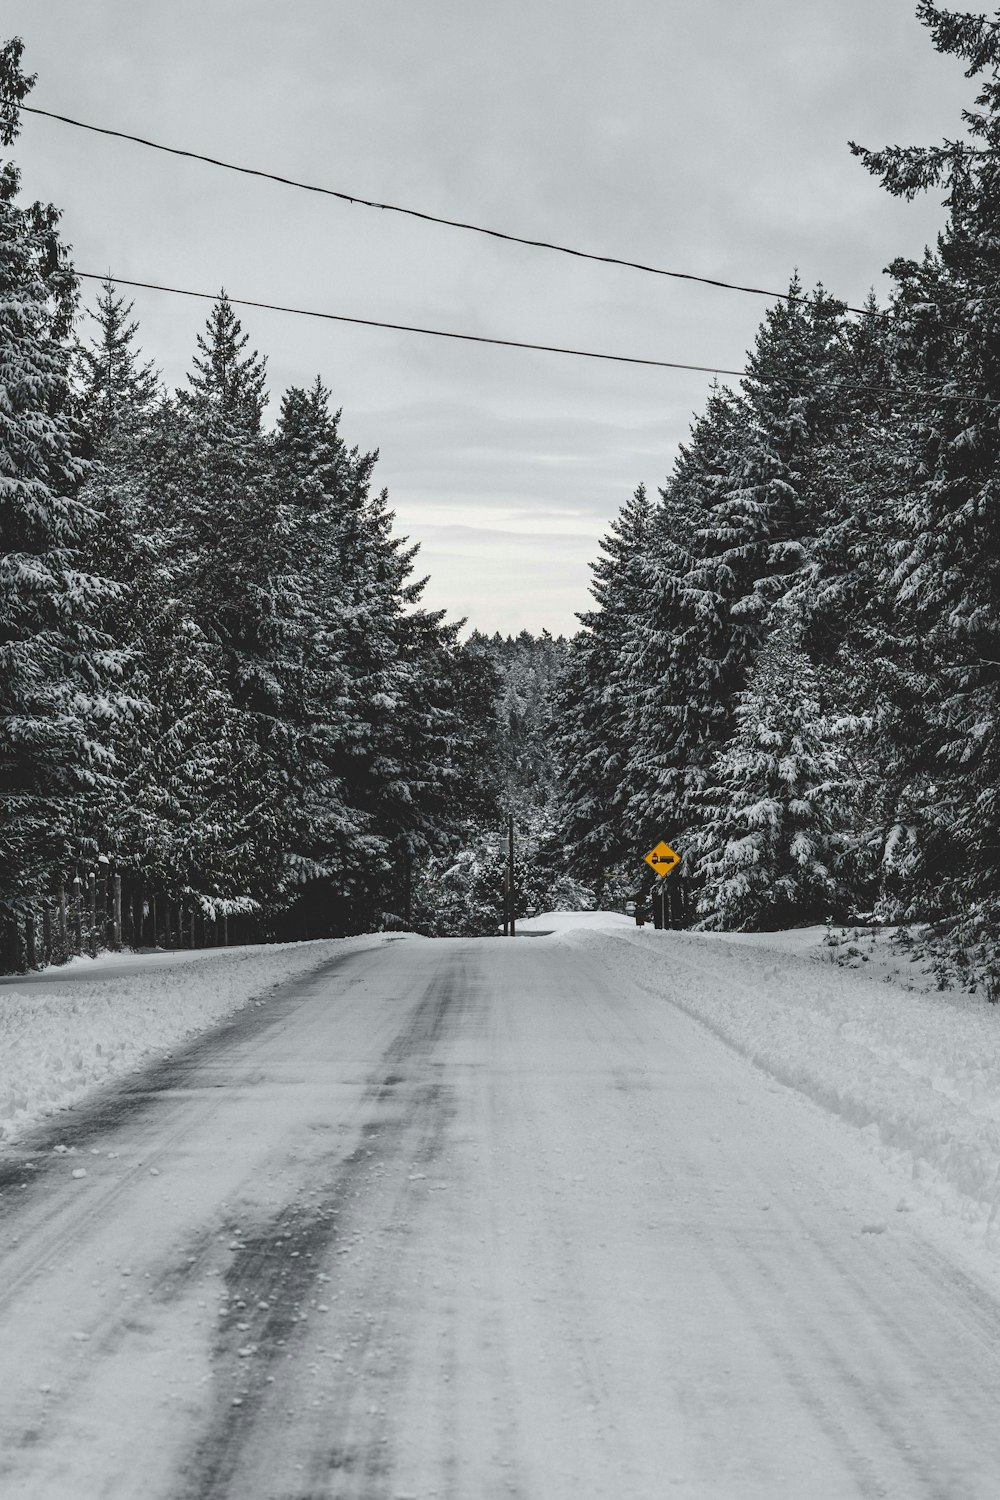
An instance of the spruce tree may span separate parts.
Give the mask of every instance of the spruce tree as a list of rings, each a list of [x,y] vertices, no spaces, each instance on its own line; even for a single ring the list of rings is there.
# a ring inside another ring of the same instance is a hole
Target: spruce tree
[[[189,734],[161,742],[165,757],[163,776],[186,786],[207,750],[200,735],[214,720],[223,761],[226,746],[239,747],[239,764],[226,785],[238,798],[225,819],[211,824],[221,868],[244,871],[249,882],[241,893],[229,888],[226,896],[269,911],[283,899],[288,873],[282,851],[289,842],[292,730],[286,714],[292,659],[287,632],[294,608],[285,564],[283,514],[275,493],[274,467],[268,441],[260,431],[263,362],[254,354],[242,355],[247,338],[226,305],[215,308],[201,337],[189,390],[157,403],[143,428],[139,461],[142,489],[139,510],[153,568],[146,644],[152,702],[164,701]],[[198,672],[212,688],[213,713],[206,718],[183,697],[195,678],[178,669],[174,649],[178,637],[197,643]]]
[[[631,818],[644,848],[665,836],[680,849],[686,848],[700,817],[700,796],[710,764],[731,729],[734,695],[743,684],[759,638],[754,624],[734,616],[735,574],[717,557],[722,547],[716,513],[732,485],[732,476],[741,458],[748,417],[745,404],[726,390],[713,390],[703,416],[696,422],[654,511],[648,551],[641,564],[646,586],[634,629],[621,657],[631,686],[626,721],[627,753],[624,774]]]
[[[213,406],[252,433],[259,433],[266,402],[266,361],[254,350],[245,353],[249,340],[223,288],[202,333],[196,337],[199,354],[195,356],[189,378],[192,404]]]
[[[58,212],[51,206],[18,202],[19,171],[10,160],[0,165],[0,508],[0,923],[6,964],[16,960],[15,921],[26,906],[47,892],[64,863],[94,849],[97,832],[92,793],[107,771],[106,725],[119,708],[113,684],[118,658],[102,629],[101,613],[116,593],[112,582],[80,565],[91,516],[77,495],[87,468],[80,458],[80,435],[72,422],[69,376],[70,336],[76,297],[75,278],[58,234]],[[14,102],[25,98],[34,80],[21,72],[22,43],[17,38],[0,48],[0,144],[9,148],[18,134],[19,114]]]
[[[74,407],[85,438],[85,451],[91,461],[81,495],[93,517],[84,552],[89,565],[107,573],[120,587],[107,617],[107,627],[123,656],[123,710],[114,725],[110,744],[117,768],[101,807],[106,851],[126,870],[149,855],[138,787],[155,762],[148,733],[154,714],[149,643],[158,608],[158,521],[144,510],[144,475],[147,465],[150,427],[160,386],[153,364],[143,361],[137,345],[138,326],[132,317],[132,308],[107,280],[101,286],[95,309],[87,314],[88,338],[75,337],[72,367]]]
[[[652,504],[641,484],[619,513],[601,547],[603,554],[591,567],[594,576],[590,588],[596,607],[578,616],[582,628],[570,644],[566,668],[557,690],[552,735],[560,783],[560,826],[572,871],[597,889],[600,896],[607,874],[636,853],[640,835],[629,813],[625,770],[630,750],[628,716],[634,690],[629,679],[629,656],[640,622],[649,608],[649,582],[644,570],[651,544]]]
[[[288,635],[296,665],[285,714],[295,733],[288,765],[294,767],[292,877],[296,883],[291,919],[342,930],[376,922],[380,911],[401,918],[410,867],[455,841],[472,820],[492,815],[495,793],[488,743],[496,689],[495,676],[457,645],[458,625],[445,625],[442,612],[421,608],[423,581],[412,578],[416,550],[394,535],[386,494],[372,494],[371,477],[377,455],[346,449],[327,391],[318,380],[310,390],[292,388],[282,402],[274,449],[284,565],[296,605]]]
[[[894,777],[898,808],[889,836],[888,860],[903,881],[897,888],[904,913],[964,921],[970,909],[994,910],[1000,906],[1000,369],[997,310],[1000,305],[1000,179],[1000,25],[986,16],[951,12],[923,2],[917,9],[938,50],[960,58],[980,84],[974,107],[963,113],[969,137],[937,146],[854,150],[890,192],[905,199],[931,187],[944,187],[948,221],[935,246],[918,261],[898,260],[890,267],[894,280],[892,347],[898,395],[890,498],[896,535],[883,577],[894,610],[888,675],[906,735],[899,736]]]
[[[841,390],[846,416],[816,452],[814,482],[819,516],[805,566],[786,598],[801,625],[802,646],[822,678],[824,711],[849,739],[857,771],[849,837],[837,868],[850,886],[858,909],[871,909],[885,894],[885,853],[891,837],[902,853],[897,821],[902,809],[903,759],[924,732],[913,716],[922,712],[905,677],[891,577],[899,532],[896,501],[899,489],[898,385],[892,354],[892,317],[870,297],[863,315],[845,329],[850,368]]]
[[[293,667],[285,715],[294,732],[294,750],[289,762],[292,809],[289,857],[293,920],[305,922],[311,932],[342,930],[352,924],[358,874],[374,841],[369,811],[362,809],[353,783],[354,747],[363,734],[368,705],[357,679],[363,667],[356,653],[368,629],[381,627],[376,614],[366,610],[366,593],[357,558],[367,480],[359,454],[349,452],[339,432],[340,412],[330,412],[328,392],[318,379],[310,389],[292,387],[283,398],[275,438],[276,491],[283,514],[283,547],[293,609],[287,625]]]
[[[717,758],[704,796],[707,815],[695,841],[694,855],[702,882],[697,906],[709,925],[740,929],[772,929],[820,920],[842,908],[843,893],[835,871],[843,834],[846,764],[821,716],[818,676],[796,641],[790,620],[782,615],[770,633],[745,689],[737,699],[733,734]]]
[[[789,285],[789,297],[767,312],[748,360],[748,373],[741,383],[748,417],[739,446],[731,450],[732,469],[726,491],[713,511],[711,552],[731,579],[733,617],[744,621],[752,628],[766,620],[773,604],[785,596],[807,564],[826,500],[820,480],[820,454],[845,424],[847,411],[843,386],[851,374],[843,306],[819,288],[806,299],[796,276]]]
[[[152,362],[143,362],[136,346],[138,324],[132,317],[133,305],[117,294],[114,282],[109,278],[102,283],[95,309],[88,313],[89,322],[95,325],[88,340],[77,340],[75,351],[75,382],[81,419],[90,434],[95,447],[102,451],[117,432],[126,431],[149,410],[159,390],[159,376]]]

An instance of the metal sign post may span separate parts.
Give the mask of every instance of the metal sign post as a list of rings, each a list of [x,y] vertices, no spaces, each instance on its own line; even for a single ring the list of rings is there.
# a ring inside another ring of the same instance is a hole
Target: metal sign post
[[[662,840],[642,857],[657,877],[657,885],[651,893],[651,903],[655,912],[655,903],[658,895],[660,904],[660,922],[653,924],[667,930],[668,897],[665,877],[674,871],[681,861],[681,856]],[[670,914],[672,923],[673,911],[673,904],[670,900]]]

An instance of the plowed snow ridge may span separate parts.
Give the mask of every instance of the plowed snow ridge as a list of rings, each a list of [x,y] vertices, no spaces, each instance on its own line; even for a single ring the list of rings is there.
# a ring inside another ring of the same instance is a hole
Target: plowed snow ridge
[[[265,995],[275,985],[313,970],[336,954],[384,943],[388,937],[378,934],[358,938],[194,952],[104,956],[0,984],[0,1143],[12,1141],[39,1120],[140,1065],[145,1060],[214,1025],[244,1005]]]
[[[1000,1011],[980,997],[951,992],[923,993],[840,969],[824,957],[818,929],[812,952],[788,952],[785,934],[755,935],[753,942],[703,934],[617,928],[606,930],[564,928],[548,940],[586,950],[594,960],[680,1007],[775,1078],[860,1128],[882,1159],[907,1174],[920,1196],[930,1195],[970,1236],[997,1252],[1000,1245]]]

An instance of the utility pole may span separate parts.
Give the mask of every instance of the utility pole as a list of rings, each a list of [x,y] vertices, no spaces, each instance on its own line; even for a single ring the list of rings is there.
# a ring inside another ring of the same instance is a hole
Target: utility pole
[[[399,842],[399,858],[402,865],[402,909],[401,913],[404,929],[409,932],[412,927],[412,869],[413,861],[409,837],[402,835]]]
[[[509,935],[512,937],[516,935],[515,926],[515,894],[514,871],[514,818],[512,812],[508,818],[508,854],[506,879],[507,897],[507,905],[509,916]]]

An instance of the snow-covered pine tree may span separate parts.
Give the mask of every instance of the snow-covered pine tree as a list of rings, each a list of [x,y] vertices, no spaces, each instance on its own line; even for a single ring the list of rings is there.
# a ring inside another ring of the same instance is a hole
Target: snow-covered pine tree
[[[101,614],[117,593],[111,580],[82,567],[80,551],[92,519],[78,492],[86,471],[80,456],[80,435],[72,421],[68,362],[77,284],[58,234],[59,213],[52,206],[19,203],[19,171],[11,161],[0,165],[0,950],[0,968],[17,962],[16,922],[28,905],[47,893],[64,863],[95,850],[94,789],[107,771],[106,727],[119,708],[113,683],[120,661],[103,630]],[[24,100],[34,80],[21,71],[22,42],[15,38],[0,49],[0,143],[8,148],[18,135],[19,113],[15,101]]]
[[[600,545],[603,555],[591,564],[594,608],[578,616],[582,628],[570,643],[567,665],[558,685],[552,731],[559,781],[559,824],[571,871],[601,893],[606,873],[634,855],[640,834],[630,817],[624,771],[630,750],[628,717],[634,689],[628,678],[628,662],[635,635],[650,606],[645,566],[650,552],[653,510],[642,484],[623,507]]]
[[[888,841],[902,907],[913,915],[949,918],[963,924],[974,906],[995,934],[1000,903],[1000,233],[1000,19],[939,9],[925,0],[917,9],[938,50],[961,59],[980,84],[974,107],[963,113],[968,137],[925,148],[853,149],[890,192],[905,199],[934,186],[946,188],[947,221],[936,246],[919,261],[894,261],[892,347],[899,396],[893,444],[897,462],[890,491],[898,537],[884,579],[895,613],[889,664],[900,720],[909,732],[898,738],[894,780],[900,809]]]
[[[815,517],[805,563],[788,593],[804,626],[804,641],[812,657],[833,669],[845,652],[867,654],[874,620],[880,634],[887,626],[890,612],[879,578],[891,541],[891,524],[886,503],[896,462],[896,392],[888,311],[881,309],[871,295],[859,320],[842,328],[845,357],[843,379],[839,382],[840,418],[820,440],[811,459]]]
[[[694,854],[702,880],[697,907],[708,925],[731,929],[772,929],[820,920],[841,908],[844,893],[834,869],[841,846],[847,765],[821,715],[818,675],[797,643],[793,623],[783,612],[765,642],[747,685],[736,701],[734,732],[716,760],[705,796],[707,816],[695,840]]]
[[[850,364],[842,307],[819,290],[807,298],[794,278],[786,300],[768,312],[758,334],[741,395],[714,389],[661,495],[648,549],[644,606],[622,664],[629,684],[626,776],[631,820],[647,841],[669,832],[688,849],[702,815],[701,793],[710,764],[731,730],[735,699],[754,664],[773,605],[803,580],[817,531],[823,526],[827,499],[821,480],[823,448],[845,429],[847,406],[841,392]]]
[[[79,424],[87,435],[88,456],[97,461],[91,464],[84,498],[97,518],[90,537],[91,548],[114,578],[131,585],[121,596],[119,612],[125,620],[135,620],[137,613],[134,585],[142,567],[139,555],[143,546],[147,518],[138,515],[142,439],[160,389],[158,375],[152,363],[143,361],[136,340],[138,325],[132,318],[132,306],[117,294],[113,281],[102,282],[95,309],[87,314],[92,330],[88,339],[75,338],[72,371],[74,404]]]
[[[622,657],[631,684],[627,713],[625,780],[630,804],[630,817],[644,849],[664,835],[685,850],[700,816],[700,796],[712,760],[730,732],[735,694],[743,684],[759,638],[754,624],[732,616],[734,575],[719,559],[715,510],[726,497],[741,456],[748,418],[745,402],[718,388],[711,393],[704,415],[693,425],[690,442],[683,447],[653,515],[649,551],[642,565],[647,584],[643,607]]]
[[[346,449],[327,391],[318,380],[310,390],[292,389],[283,400],[274,446],[286,563],[298,605],[290,634],[298,664],[287,706],[287,721],[295,727],[295,810],[292,850],[293,875],[299,884],[287,922],[305,922],[310,931],[357,929],[389,912],[399,918],[407,902],[405,870],[442,843],[452,845],[457,829],[494,806],[495,784],[489,741],[496,689],[495,675],[457,645],[458,627],[418,604],[423,583],[412,579],[415,550],[393,534],[386,494],[371,494],[371,476],[377,456]]]
[[[105,830],[104,851],[126,869],[143,860],[150,864],[148,832],[140,809],[154,799],[140,797],[138,787],[155,762],[146,731],[155,707],[147,695],[151,686],[148,636],[156,616],[157,529],[142,508],[149,425],[160,386],[153,364],[142,361],[132,309],[109,279],[101,285],[95,308],[87,314],[87,337],[76,334],[71,372],[74,406],[91,462],[81,496],[94,517],[86,541],[87,564],[106,573],[120,585],[118,595],[107,615],[108,630],[123,652],[123,710],[112,729],[111,744],[117,772],[108,786],[100,813]]]
[[[497,673],[459,645],[458,634],[464,622],[445,622],[444,612],[420,607],[408,610],[400,619],[400,646],[406,669],[402,682],[402,709],[400,720],[407,778],[411,789],[408,817],[401,808],[399,817],[412,849],[420,853],[451,846],[471,824],[499,820],[499,783],[495,751],[496,703],[500,685]]]
[[[251,433],[260,433],[264,407],[267,403],[266,382],[266,361],[254,350],[246,351],[249,340],[223,288],[207,322],[204,332],[197,336],[197,347],[200,353],[194,357],[189,380],[193,405],[213,406]]]
[[[368,695],[368,719],[360,746],[367,750],[364,767],[356,762],[351,784],[362,790],[381,836],[381,888],[397,902],[397,886],[386,851],[402,838],[415,859],[454,843],[454,836],[490,797],[489,767],[480,749],[494,713],[495,678],[490,674],[482,692],[472,691],[476,662],[461,652],[456,638],[461,624],[445,624],[443,611],[427,610],[420,602],[427,578],[413,577],[417,548],[392,534],[394,518],[384,491],[368,498],[363,515],[365,524],[369,607],[383,628],[365,630],[365,652],[358,652],[372,690]],[[461,698],[468,693],[467,716]]]
[[[156,554],[158,605],[153,614],[160,647],[151,642],[153,676],[164,687],[187,680],[174,670],[168,632],[184,621],[183,635],[200,642],[201,665],[235,715],[219,742],[239,746],[243,765],[231,784],[244,799],[230,811],[233,851],[219,850],[223,866],[249,869],[252,881],[241,897],[268,911],[282,901],[288,875],[283,851],[289,844],[291,731],[285,712],[294,661],[287,628],[295,613],[294,584],[286,570],[284,514],[275,491],[274,466],[269,442],[261,432],[263,362],[255,353],[243,354],[247,339],[225,299],[208,318],[188,390],[156,404],[142,442],[143,517]],[[175,709],[194,730],[201,721],[176,703]],[[251,851],[241,864],[240,851]],[[225,841],[225,827],[215,829]]]
[[[338,627],[341,657],[347,668],[344,733],[337,737],[335,765],[360,834],[352,843],[350,869],[341,885],[344,907],[343,921],[353,931],[378,923],[382,911],[400,912],[395,874],[420,820],[413,762],[414,728],[409,719],[408,702],[414,666],[405,617],[417,604],[423,583],[411,579],[416,548],[393,534],[394,517],[385,492],[372,492],[371,481],[377,454],[352,451],[339,520],[337,562],[345,608]]]
[[[114,282],[109,278],[102,283],[95,308],[87,313],[92,334],[89,339],[77,339],[74,364],[75,388],[82,423],[90,434],[92,442],[104,458],[109,439],[117,432],[126,431],[148,412],[159,391],[159,375],[153,363],[142,361],[136,342],[138,324],[132,317],[133,305],[117,294]]]
[[[847,414],[843,386],[851,377],[849,348],[845,334],[844,307],[819,288],[805,298],[797,276],[790,281],[789,297],[765,313],[742,383],[748,418],[739,446],[731,449],[733,467],[728,488],[714,508],[705,550],[730,577],[732,618],[763,627],[773,603],[784,596],[807,561],[826,500],[819,481],[819,454],[844,425]]]
[[[255,351],[243,355],[248,339],[223,292],[208,319],[189,378],[190,390],[179,393],[175,424],[181,448],[170,456],[179,469],[165,497],[165,519],[177,532],[176,562],[185,587],[192,591],[200,623],[222,646],[233,700],[250,712],[273,717],[280,711],[281,687],[275,659],[280,654],[283,601],[276,597],[276,578],[281,566],[280,506],[276,506],[268,445],[260,431],[264,401],[265,363]]]
[[[845,416],[815,454],[816,528],[805,565],[787,595],[787,603],[801,623],[802,646],[822,677],[825,716],[838,719],[857,767],[851,837],[838,866],[859,909],[870,909],[882,897],[883,851],[899,810],[899,749],[914,742],[913,697],[899,672],[898,627],[892,589],[886,584],[898,535],[897,509],[892,499],[898,488],[899,455],[896,375],[892,357],[891,318],[870,296],[863,316],[845,328],[850,374],[841,387]]]
[[[283,397],[274,443],[277,491],[283,511],[287,577],[295,580],[292,616],[286,624],[294,666],[285,705],[286,721],[294,727],[294,751],[289,764],[291,803],[289,860],[292,906],[286,922],[303,923],[313,936],[335,931],[344,924],[344,897],[364,856],[365,835],[370,819],[352,803],[346,778],[345,748],[354,739],[358,715],[364,711],[353,688],[352,637],[357,601],[344,564],[346,541],[357,528],[356,456],[349,453],[339,431],[340,412],[330,413],[329,393],[318,379],[310,389],[290,388]]]

